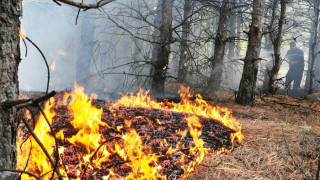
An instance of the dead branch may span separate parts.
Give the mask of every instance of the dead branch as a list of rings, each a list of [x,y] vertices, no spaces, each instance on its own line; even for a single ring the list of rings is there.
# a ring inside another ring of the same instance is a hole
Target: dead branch
[[[38,180],[41,180],[41,178],[40,178],[34,174],[30,172],[21,170],[6,169],[0,169],[0,172],[6,171],[11,172],[18,172],[23,174],[27,174],[31,176],[32,176]]]
[[[299,107],[314,111],[315,112],[320,112],[320,111],[317,110],[312,108],[303,106],[299,104],[293,104],[281,102],[278,102],[274,100],[271,102],[273,102],[280,105],[285,105],[290,106]]]
[[[50,129],[51,133],[54,138],[56,147],[55,156],[56,161],[53,171],[54,173],[57,169],[57,166],[59,162],[58,143],[56,136],[50,123],[44,111],[38,102],[37,106],[41,113],[44,117]],[[51,180],[53,178],[54,174],[53,172]],[[57,170],[58,177],[59,176],[61,175],[59,174]]]
[[[37,106],[37,104],[47,100],[52,97],[55,96],[56,92],[55,91],[51,91],[53,92],[48,93],[45,95],[41,97],[34,99],[24,99],[12,100],[8,100],[2,103],[3,106],[7,108],[11,108],[15,106],[18,108],[22,108],[28,106]]]
[[[45,62],[47,69],[48,78],[47,76],[48,79],[47,80],[46,95],[48,93],[50,78],[50,71],[48,63],[45,56],[44,55],[40,48],[30,39],[26,36],[25,38],[33,45],[35,46],[38,51],[39,51]]]
[[[42,150],[49,160],[53,168],[54,166],[55,168],[55,163],[50,155],[40,140],[37,136],[33,131],[31,126],[29,124],[25,118],[22,118],[23,123],[27,126],[26,127],[31,134],[34,139],[38,144]],[[56,172],[59,178],[59,180],[63,180],[62,176],[58,168],[57,167]]]
[[[76,2],[71,0],[56,0],[56,1],[66,4],[76,7],[79,7],[77,8],[86,10],[91,9],[96,9],[101,7],[111,2],[116,1],[114,0],[101,0],[94,4],[89,4]]]

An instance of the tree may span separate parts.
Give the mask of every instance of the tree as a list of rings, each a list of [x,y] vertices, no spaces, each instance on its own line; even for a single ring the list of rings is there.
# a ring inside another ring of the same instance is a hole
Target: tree
[[[214,89],[218,90],[216,89],[220,88],[222,73],[222,64],[224,56],[226,43],[227,41],[227,36],[228,24],[230,16],[230,13],[232,9],[229,0],[223,0],[222,5],[219,10],[219,23],[216,38],[215,36],[214,51],[214,55],[212,59],[211,60],[211,72],[210,77],[208,83],[208,87]]]
[[[248,34],[249,38],[248,43],[246,55],[244,61],[244,65],[243,72],[239,88],[236,99],[236,102],[242,105],[249,105],[253,106],[254,102],[254,92],[256,85],[257,76],[258,68],[258,64],[261,47],[262,31],[264,20],[265,0],[254,0],[253,3],[252,17],[252,21],[250,26],[250,30]]]
[[[168,66],[170,50],[170,44],[172,36],[171,25],[172,27],[172,12],[173,4],[174,0],[163,0],[162,6],[161,19],[161,24],[159,28],[160,32],[159,38],[159,42],[160,46],[157,52],[156,56],[156,60],[154,64],[154,69],[152,81],[152,88],[151,90],[152,94],[162,96],[164,92],[164,84],[166,79],[166,75]]]
[[[178,81],[183,82],[185,81],[187,71],[187,67],[186,65],[190,57],[188,49],[188,42],[191,29],[191,17],[190,17],[192,13],[192,1],[190,0],[185,0],[184,3],[184,22],[182,26],[182,33],[180,45],[180,56],[178,74]]]
[[[280,18],[278,23],[278,27],[275,39],[272,43],[273,43],[274,55],[274,65],[270,72],[269,87],[269,93],[274,94],[278,93],[277,92],[277,79],[278,75],[282,62],[282,60],[280,56],[281,45],[283,40],[283,34],[285,23],[286,3],[286,1],[284,0],[280,0],[281,9],[280,14]],[[278,0],[274,0],[276,1]]]
[[[0,95],[1,103],[7,100],[14,100],[18,98],[19,91],[18,74],[18,67],[20,60],[20,39],[19,34],[20,22],[20,18],[22,14],[22,0],[2,0],[0,3],[0,56],[1,60],[0,65]],[[15,107],[11,108],[7,108],[1,104],[0,109],[0,169],[15,169],[16,163],[16,149],[15,144],[17,128],[17,110]],[[68,0],[54,0],[58,4],[63,3],[75,6],[81,9],[87,9],[98,8],[115,0],[104,0],[94,4],[79,3]],[[16,174],[5,172],[0,172],[0,179],[12,180],[16,178]]]
[[[0,97],[1,101],[4,101],[12,99],[17,99],[19,94],[18,81],[18,67],[20,60],[20,51],[19,36],[20,18],[22,14],[22,0],[4,0],[0,2],[0,28],[1,26],[0,35],[0,56],[1,60],[0,65]],[[15,169],[16,163],[16,152],[15,143],[17,128],[16,130],[17,124],[16,116],[17,112],[16,108],[7,109],[3,106],[0,106],[0,169]],[[14,179],[15,175],[11,173],[0,173],[0,179]]]
[[[314,18],[312,22],[313,24],[313,31],[311,36],[310,37],[310,46],[311,54],[310,52],[311,58],[309,58],[309,84],[307,84],[309,88],[308,87],[308,92],[309,94],[313,93],[313,87],[315,75],[315,64],[316,58],[318,54],[317,49],[319,41],[318,39],[319,27],[319,18],[320,4],[319,0],[314,0],[310,2],[310,3],[313,8],[314,16]]]

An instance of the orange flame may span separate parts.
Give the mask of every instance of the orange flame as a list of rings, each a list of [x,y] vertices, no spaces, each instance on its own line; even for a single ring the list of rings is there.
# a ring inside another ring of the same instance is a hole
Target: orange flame
[[[25,39],[26,37],[26,33],[22,26],[21,25],[19,33],[20,37]]]
[[[55,115],[54,109],[54,105],[67,104],[68,113],[72,115],[70,123],[78,132],[71,137],[64,137],[64,130],[59,131],[56,135],[59,139],[66,141],[74,145],[80,144],[85,150],[78,153],[79,168],[86,166],[91,170],[102,167],[102,163],[111,161],[110,154],[117,154],[125,161],[124,165],[130,168],[131,170],[126,177],[121,177],[111,168],[107,176],[101,177],[104,179],[161,179],[166,179],[166,177],[160,173],[162,168],[158,163],[159,158],[163,157],[167,157],[179,151],[183,146],[181,142],[177,142],[176,147],[169,147],[168,143],[165,139],[159,144],[170,148],[164,155],[152,152],[152,148],[146,144],[143,144],[140,136],[131,126],[132,120],[125,120],[124,126],[118,126],[114,129],[124,133],[117,137],[123,141],[115,143],[113,147],[100,147],[107,140],[99,131],[101,128],[106,129],[113,128],[101,120],[103,110],[92,105],[92,102],[84,92],[83,88],[75,84],[75,91],[70,93],[64,93],[63,101],[59,101],[55,104],[55,99],[51,98],[45,105],[45,112],[51,124]],[[224,125],[234,130],[236,133],[231,133],[230,137],[233,145],[234,141],[242,142],[243,138],[240,125],[235,119],[230,116],[231,112],[225,108],[213,107],[203,100],[201,96],[197,94],[195,102],[190,101],[191,96],[189,88],[181,87],[180,90],[182,102],[180,103],[169,102],[159,103],[151,99],[147,92],[140,90],[135,97],[132,93],[124,96],[118,101],[109,106],[109,110],[113,113],[116,118],[117,114],[112,112],[121,106],[134,107],[155,108],[191,114],[183,119],[187,122],[188,128],[183,131],[175,131],[183,138],[189,133],[193,140],[193,145],[189,150],[189,155],[181,154],[181,167],[185,172],[186,175],[194,170],[194,167],[202,161],[210,149],[204,148],[204,142],[201,138],[201,130],[203,125],[199,121],[198,116],[215,119],[219,121]],[[45,179],[51,179],[51,175],[52,167],[48,160],[33,138],[30,137],[25,143],[22,137],[18,139],[18,164],[17,169],[24,169],[25,164],[28,160],[29,153],[31,150],[29,163],[26,170],[38,175]],[[48,125],[42,116],[39,117],[34,131],[50,154],[53,155],[55,142],[53,137],[50,134],[50,130]],[[75,167],[66,165],[66,170],[76,172],[78,180],[81,172]],[[66,172],[61,164],[58,165],[62,175],[66,176]],[[58,154],[63,155],[65,148],[60,146]],[[22,179],[33,179],[29,175],[23,174]],[[232,150],[227,150],[222,147],[218,153]],[[183,163],[192,157],[194,160],[188,163]],[[159,124],[163,123],[158,119],[155,121]],[[141,115],[135,118],[143,118]],[[95,164],[92,167],[91,163]]]
[[[54,60],[51,65],[50,67],[54,72],[56,65],[56,60]]]

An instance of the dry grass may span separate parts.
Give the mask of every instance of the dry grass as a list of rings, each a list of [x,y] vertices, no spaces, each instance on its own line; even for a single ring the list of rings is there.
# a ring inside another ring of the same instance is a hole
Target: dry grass
[[[227,107],[233,111],[233,116],[241,122],[242,126],[242,131],[245,137],[245,142],[232,152],[227,154],[217,155],[212,153],[207,155],[205,159],[187,179],[192,179],[197,180],[201,179],[205,180],[234,179],[273,179],[277,180],[286,179],[292,179],[296,180],[303,179],[315,179],[318,159],[320,155],[320,120],[319,122],[320,113],[313,110],[320,110],[320,103],[301,99],[297,99],[280,95],[271,97],[271,96],[257,98],[257,102],[255,107],[245,107],[236,104],[232,93],[220,93],[215,95],[211,92],[201,92],[210,96],[214,99],[213,104]],[[222,158],[220,166],[214,167]]]

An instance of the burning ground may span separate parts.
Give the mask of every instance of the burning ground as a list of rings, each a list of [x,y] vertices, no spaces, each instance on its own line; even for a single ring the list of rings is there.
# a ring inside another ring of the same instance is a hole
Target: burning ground
[[[193,102],[189,99],[193,96],[189,93],[189,88],[182,87],[180,91],[181,103],[165,102],[159,103],[150,99],[147,92],[140,91],[137,95],[128,94],[115,103],[100,101],[92,101],[83,93],[83,89],[75,84],[75,92],[60,94],[46,103],[45,112],[57,138],[56,142],[44,117],[40,116],[34,124],[34,131],[44,145],[50,155],[56,159],[60,159],[58,166],[59,171],[65,178],[74,179],[178,179],[187,178],[194,168],[204,160],[205,155],[209,153],[218,154],[225,152],[231,152],[243,139],[240,126],[236,120],[230,116],[230,111],[226,109],[212,106],[201,98],[198,94]],[[27,132],[23,125],[20,129],[18,144],[18,169],[31,172],[44,179],[50,179],[54,168],[32,137]],[[33,179],[24,174],[21,179]],[[57,142],[58,150],[54,148]],[[32,114],[36,113],[31,110]]]
[[[235,148],[233,152],[219,155],[212,153],[208,154],[200,165],[195,168],[188,178],[190,180],[196,180],[200,179],[204,180],[235,179],[273,179],[291,179],[289,180],[315,179],[320,155],[320,102],[301,98],[294,98],[283,95],[270,96],[270,95],[257,96],[255,107],[245,107],[234,103],[234,93],[222,92],[216,93],[199,89],[195,92],[202,93],[205,99],[211,99],[210,104],[218,104],[224,107],[231,109],[233,115],[240,123],[242,127],[242,132],[245,138],[244,142],[240,147]],[[215,167],[220,160],[219,166]]]

